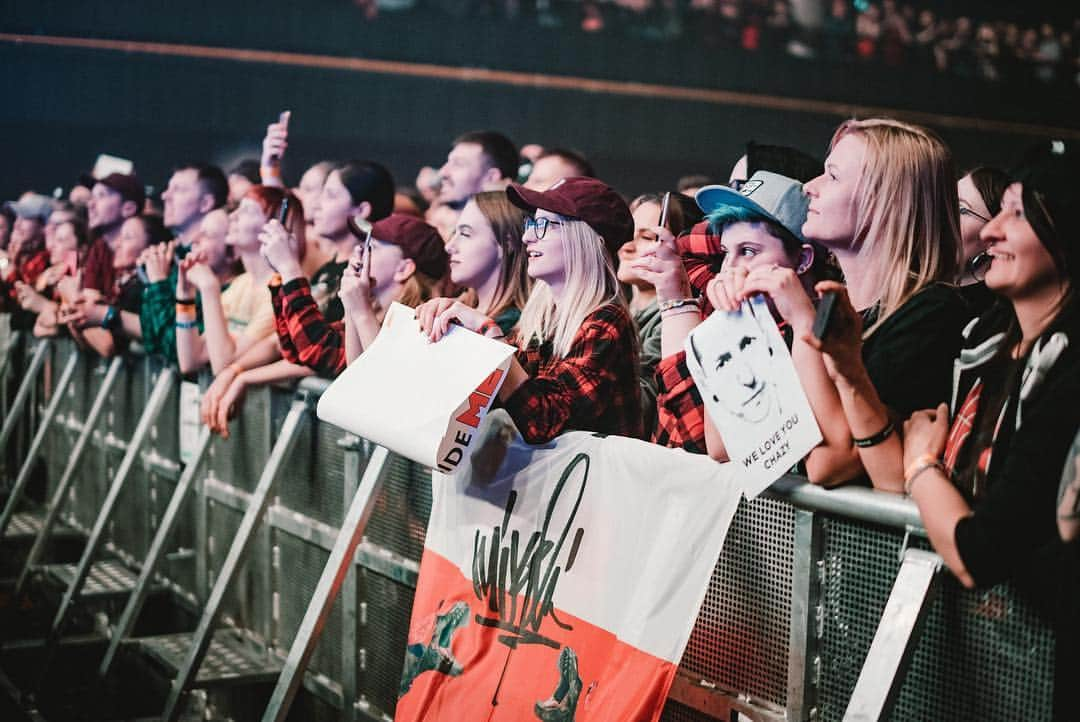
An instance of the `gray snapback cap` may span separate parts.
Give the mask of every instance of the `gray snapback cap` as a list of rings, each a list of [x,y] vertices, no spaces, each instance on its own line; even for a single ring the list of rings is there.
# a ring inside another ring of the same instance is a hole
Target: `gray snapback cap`
[[[748,208],[764,215],[789,231],[799,240],[805,240],[802,234],[802,226],[806,219],[809,199],[803,191],[803,184],[795,179],[767,171],[757,171],[742,186],[738,191],[724,185],[711,185],[701,188],[696,195],[697,204],[707,215],[724,206],[731,206]]]

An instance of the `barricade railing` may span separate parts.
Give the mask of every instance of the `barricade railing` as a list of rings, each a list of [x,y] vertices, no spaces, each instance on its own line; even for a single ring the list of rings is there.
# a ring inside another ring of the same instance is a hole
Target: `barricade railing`
[[[348,719],[392,719],[431,497],[430,471],[292,408],[315,401],[327,383],[309,378],[297,390],[251,388],[227,439],[209,438],[186,470],[181,450],[199,439],[180,439],[179,388],[172,387],[112,503],[124,510],[99,527],[101,551],[130,569],[130,581],[115,591],[126,598],[117,608],[103,673],[120,647],[155,658],[176,673],[171,710],[191,688],[202,688],[206,703],[225,710],[231,699],[214,682],[284,680],[276,708],[286,707],[300,685],[308,691],[304,703]],[[729,719],[733,710],[754,719],[844,720],[869,652],[887,604],[918,602],[922,623],[909,648],[887,650],[895,679],[859,689],[868,706],[893,719],[1042,719],[1051,716],[1053,634],[1007,584],[981,591],[963,590],[948,574],[918,573],[917,594],[900,573],[905,559],[926,561],[916,553],[930,549],[913,503],[901,497],[856,487],[824,490],[789,475],[759,499],[741,502],[713,575],[662,718],[673,721]],[[53,411],[39,447],[46,479],[42,499],[24,498],[15,512],[53,514],[53,531],[61,527],[91,535],[123,462],[163,368],[134,352],[124,358],[94,428],[85,429],[101,383],[117,366],[78,351],[70,342],[57,339],[43,356],[21,422],[24,447]],[[130,636],[146,589],[152,581],[202,621],[193,634],[141,639]],[[348,545],[335,546],[345,515],[364,524],[344,579],[325,576]],[[268,494],[258,486],[284,427],[292,439]],[[59,400],[54,399],[62,369],[77,352],[77,365]],[[68,570],[50,570],[66,586],[73,577]],[[73,470],[70,462],[81,441],[84,447]]]

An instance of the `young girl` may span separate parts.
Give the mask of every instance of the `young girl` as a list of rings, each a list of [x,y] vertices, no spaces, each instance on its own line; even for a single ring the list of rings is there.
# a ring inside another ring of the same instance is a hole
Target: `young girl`
[[[530,281],[527,272],[527,254],[521,239],[521,231],[526,217],[523,211],[511,203],[503,190],[475,194],[465,206],[458,218],[454,232],[445,247],[449,257],[450,279],[454,284],[474,292],[477,300],[477,310],[494,320],[504,334],[508,334],[518,321],[529,296]]]
[[[527,219],[523,238],[528,254],[528,274],[536,282],[512,338],[518,349],[498,397],[528,443],[544,443],[567,430],[585,430],[636,437],[641,435],[640,395],[637,372],[637,336],[618,286],[613,264],[618,249],[632,237],[633,221],[625,202],[609,187],[593,178],[566,178],[542,193],[514,184],[506,191],[511,202],[535,215]],[[420,309],[420,327],[437,341],[455,320],[470,330],[500,339],[504,335],[494,320],[454,299],[439,299]]]
[[[202,306],[203,334],[198,331],[193,306],[178,306],[176,343],[181,373],[190,373],[209,363],[215,375],[222,372],[235,357],[274,332],[273,311],[267,286],[272,270],[260,251],[259,233],[270,218],[276,218],[285,199],[289,201],[287,223],[296,230],[298,256],[302,258],[306,245],[304,237],[303,210],[296,196],[279,188],[257,185],[247,191],[230,217],[225,243],[239,259],[245,272],[233,279],[223,292],[220,280],[206,260],[195,253],[190,254],[178,265],[177,298],[193,298],[197,290]]]

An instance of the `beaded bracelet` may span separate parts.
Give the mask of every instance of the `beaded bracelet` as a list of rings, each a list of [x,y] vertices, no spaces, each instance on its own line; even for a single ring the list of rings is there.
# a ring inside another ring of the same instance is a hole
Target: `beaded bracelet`
[[[896,427],[891,419],[882,430],[870,436],[862,438],[853,438],[852,441],[855,446],[859,448],[868,448],[879,444],[886,440],[894,431]]]
[[[932,468],[936,468],[944,474],[945,470],[944,466],[939,459],[929,454],[923,454],[916,459],[908,468],[905,472],[904,479],[904,493],[910,496],[915,480],[925,471]]]
[[[693,313],[700,318],[700,309],[695,306],[687,306],[683,307],[678,307],[661,312],[661,318],[669,318],[677,315],[681,315],[689,313]]]

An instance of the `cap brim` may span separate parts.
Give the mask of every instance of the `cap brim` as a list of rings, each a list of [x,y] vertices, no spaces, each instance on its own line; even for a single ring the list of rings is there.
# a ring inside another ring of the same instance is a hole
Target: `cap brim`
[[[509,200],[516,206],[530,213],[538,209],[542,209],[570,217],[574,217],[575,209],[568,203],[548,192],[534,191],[517,184],[511,184],[506,190]]]
[[[710,185],[701,188],[695,196],[695,200],[699,208],[707,215],[723,207],[735,207],[748,208],[775,220],[774,216],[754,201],[728,186],[718,185]]]

